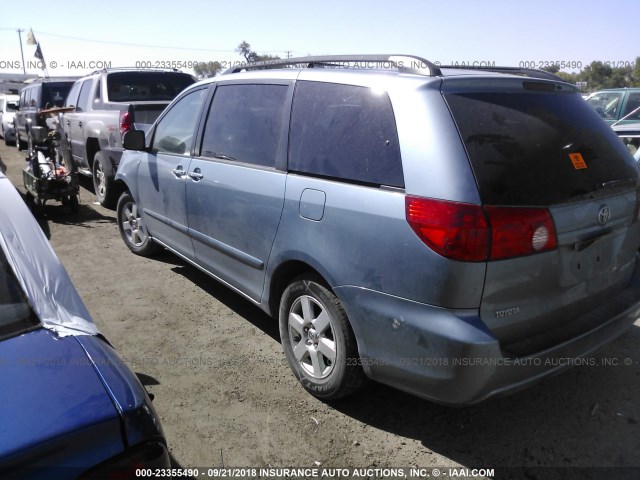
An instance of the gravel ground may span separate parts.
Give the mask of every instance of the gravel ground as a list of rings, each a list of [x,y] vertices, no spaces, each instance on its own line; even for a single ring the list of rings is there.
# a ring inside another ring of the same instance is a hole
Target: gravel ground
[[[83,181],[78,215],[53,201],[38,220],[63,262],[99,328],[155,396],[154,403],[162,421],[175,464],[184,467],[317,467],[324,468],[389,467],[456,467],[497,469],[495,477],[542,479],[577,474],[576,478],[640,478],[640,349],[640,321],[612,345],[601,349],[593,358],[593,364],[578,367],[517,394],[465,408],[447,408],[373,383],[361,394],[329,405],[310,396],[297,384],[287,365],[279,343],[277,323],[239,296],[167,252],[151,260],[130,254],[119,236],[114,212],[96,204],[89,182]],[[11,180],[22,193],[23,154],[1,143],[0,154]],[[577,467],[603,467],[599,470],[577,470]]]

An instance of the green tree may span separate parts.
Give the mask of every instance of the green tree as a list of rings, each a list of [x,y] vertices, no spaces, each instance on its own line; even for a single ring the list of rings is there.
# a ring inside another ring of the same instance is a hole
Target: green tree
[[[636,57],[633,70],[632,73],[632,86],[639,87],[640,87],[640,56]]]
[[[279,59],[281,57],[268,54],[259,54],[251,49],[251,45],[247,42],[243,40],[240,45],[235,50],[242,55],[248,63],[251,62],[255,62],[273,60]]]
[[[256,61],[252,57],[257,54],[251,50],[251,47],[249,43],[243,40],[240,45],[236,48],[236,51],[240,53],[245,59],[248,62]]]
[[[202,79],[214,77],[222,68],[221,64],[217,61],[210,62],[201,62],[194,66],[193,69],[198,79]]]

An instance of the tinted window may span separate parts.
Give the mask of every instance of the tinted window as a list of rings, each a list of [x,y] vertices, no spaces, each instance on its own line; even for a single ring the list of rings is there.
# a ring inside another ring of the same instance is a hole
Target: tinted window
[[[615,134],[577,94],[531,92],[489,93],[445,94],[473,166],[483,202],[496,205],[536,205],[543,206],[577,200],[586,195],[595,196],[603,183],[637,178],[636,168],[622,143]],[[611,192],[602,190],[603,195]]]
[[[199,89],[184,96],[176,103],[158,123],[155,129],[153,144],[153,150],[156,152],[164,152],[182,155],[189,155],[191,152],[195,130],[200,113],[202,104],[206,95],[207,89]]]
[[[217,88],[207,119],[202,148],[202,156],[221,158],[265,166],[274,166],[285,118],[284,113],[288,87],[284,85],[224,85]]]
[[[289,170],[369,184],[403,187],[404,183],[398,138],[393,111],[387,94],[363,87],[302,81],[298,81],[293,104],[289,159]]]
[[[45,108],[59,107],[63,106],[66,98],[71,88],[72,83],[63,83],[47,82],[42,84],[42,96],[40,105],[37,107]]]
[[[0,338],[11,336],[38,325],[39,321],[31,309],[11,268],[8,264],[4,253],[0,248]]]
[[[115,72],[109,74],[107,78],[107,88],[109,101],[118,102],[165,100],[172,100],[184,89],[196,81],[189,75],[177,72]]]

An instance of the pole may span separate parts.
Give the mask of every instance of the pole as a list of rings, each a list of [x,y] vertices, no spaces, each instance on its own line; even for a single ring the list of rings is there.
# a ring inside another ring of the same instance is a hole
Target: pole
[[[26,74],[26,67],[24,59],[23,49],[21,36],[21,32],[25,31],[22,29],[17,29],[17,30],[19,37],[20,47],[22,62],[23,70],[23,74],[27,75]]]

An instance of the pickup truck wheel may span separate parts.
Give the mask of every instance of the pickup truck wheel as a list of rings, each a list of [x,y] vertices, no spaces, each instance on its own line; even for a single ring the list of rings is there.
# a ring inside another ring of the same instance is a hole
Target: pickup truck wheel
[[[101,205],[107,208],[113,208],[116,204],[117,200],[117,193],[114,188],[113,184],[113,180],[109,178],[105,172],[105,165],[106,159],[104,153],[98,151],[93,158],[93,180],[94,188],[97,200]]]
[[[122,238],[128,248],[134,253],[141,256],[151,256],[160,252],[163,248],[154,242],[149,235],[137,205],[130,192],[126,191],[121,196],[117,205],[117,215],[118,227]]]
[[[324,400],[335,400],[353,393],[361,388],[366,380],[359,357],[355,338],[345,311],[336,295],[327,288],[321,278],[314,275],[306,275],[296,278],[285,290],[281,299],[279,314],[279,324],[282,346],[290,367],[304,388],[313,395]]]

